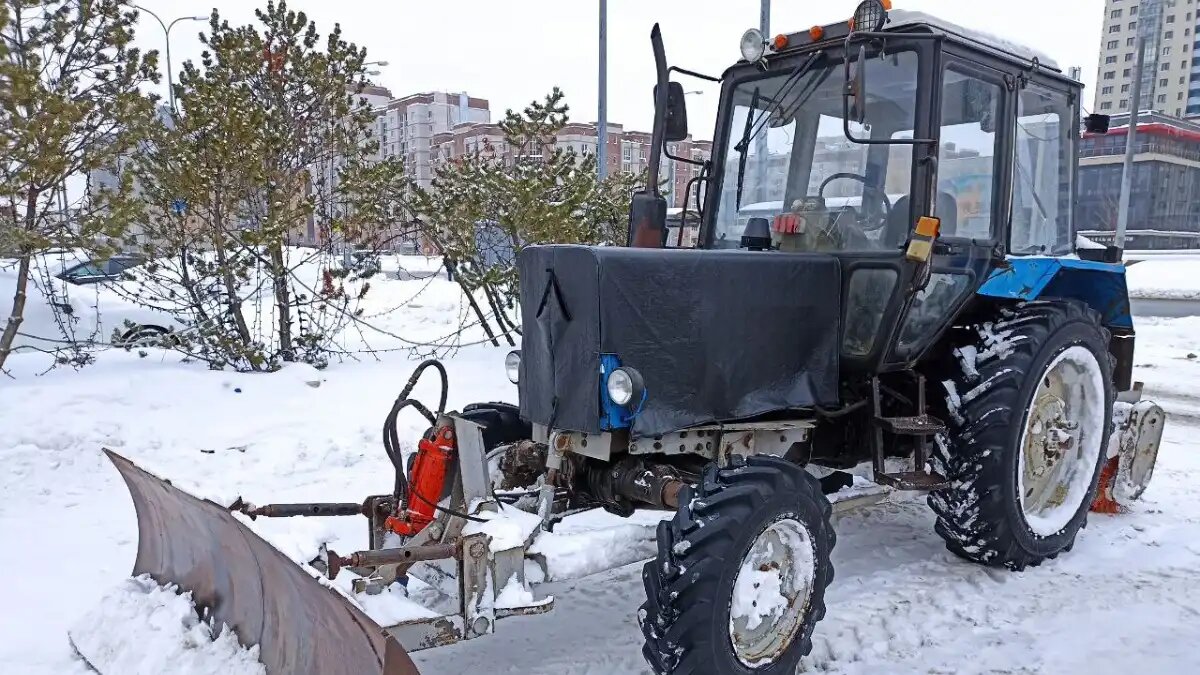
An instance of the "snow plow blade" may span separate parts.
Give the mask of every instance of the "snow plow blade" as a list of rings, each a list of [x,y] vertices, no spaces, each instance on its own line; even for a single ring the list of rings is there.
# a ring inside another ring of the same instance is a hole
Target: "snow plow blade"
[[[419,675],[414,664],[399,643],[367,615],[273,547],[218,504],[192,496],[140,468],[127,459],[107,449],[105,453],[119,471],[130,492],[136,510],[139,533],[138,552],[133,575],[148,574],[161,584],[172,583],[191,593],[200,615],[216,626],[232,626],[243,646],[259,646],[259,657],[268,673],[294,675]]]

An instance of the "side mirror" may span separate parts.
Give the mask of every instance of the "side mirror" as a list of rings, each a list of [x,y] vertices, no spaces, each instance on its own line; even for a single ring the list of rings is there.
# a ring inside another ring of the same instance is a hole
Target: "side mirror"
[[[685,95],[682,84],[675,82],[669,82],[668,87],[665,134],[664,138],[666,142],[679,142],[685,140],[688,135],[688,125]]]
[[[665,197],[644,190],[633,195],[630,206],[629,235],[627,245],[636,248],[664,248],[667,235],[666,219],[667,207]]]
[[[1091,114],[1085,117],[1085,131],[1089,133],[1100,134],[1107,134],[1110,128],[1111,118],[1109,115],[1101,114]]]
[[[866,73],[867,65],[866,44],[860,46],[853,75],[851,75],[849,62],[847,63],[846,80],[843,96],[846,100],[846,106],[848,113],[847,120],[855,122],[860,125],[864,124],[867,118]]]

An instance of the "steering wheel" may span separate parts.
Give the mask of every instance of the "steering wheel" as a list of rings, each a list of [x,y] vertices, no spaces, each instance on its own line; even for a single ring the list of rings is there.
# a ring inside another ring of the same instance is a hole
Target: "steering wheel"
[[[893,206],[885,192],[881,190],[864,190],[864,202],[861,209],[858,224],[859,228],[865,232],[875,232],[885,227],[888,223],[891,210]],[[823,200],[826,187],[835,180],[842,179],[849,179],[861,182],[865,188],[868,184],[867,178],[863,175],[843,172],[831,175],[822,182],[819,188],[818,194]],[[872,213],[868,211],[865,202],[867,191],[877,195],[883,208],[882,212]]]

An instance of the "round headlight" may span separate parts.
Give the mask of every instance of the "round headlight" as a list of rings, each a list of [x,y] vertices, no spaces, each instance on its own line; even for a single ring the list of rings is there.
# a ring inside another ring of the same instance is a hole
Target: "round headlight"
[[[851,30],[863,32],[877,32],[883,29],[887,22],[887,9],[883,0],[864,0],[856,9],[853,16]]]
[[[610,373],[606,382],[606,390],[611,400],[618,405],[627,406],[637,401],[644,394],[644,385],[640,375],[635,369],[622,367],[616,369]]]
[[[517,384],[519,381],[519,373],[521,361],[521,352],[515,349],[506,356],[504,365],[507,377],[512,383]]]
[[[745,32],[742,37],[740,43],[740,48],[743,59],[749,62],[757,62],[762,59],[766,49],[767,43],[766,38],[760,30],[756,29],[750,29]]]

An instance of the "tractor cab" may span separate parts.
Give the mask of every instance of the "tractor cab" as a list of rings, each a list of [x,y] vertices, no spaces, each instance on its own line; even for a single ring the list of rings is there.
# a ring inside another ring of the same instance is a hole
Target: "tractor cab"
[[[906,368],[916,361],[1006,256],[1057,256],[1073,251],[1073,209],[1081,84],[1064,75],[1050,58],[916,12],[888,11],[889,2],[866,0],[847,21],[768,39],[757,30],[747,31],[741,42],[742,59],[719,78],[722,88],[711,163],[699,184],[701,228],[698,248],[745,249],[777,253],[834,255],[841,262],[844,305],[842,367],[870,371]],[[665,83],[663,136],[668,142],[687,134],[680,84]],[[653,236],[638,236],[638,206],[635,202],[633,245],[653,243]]]

